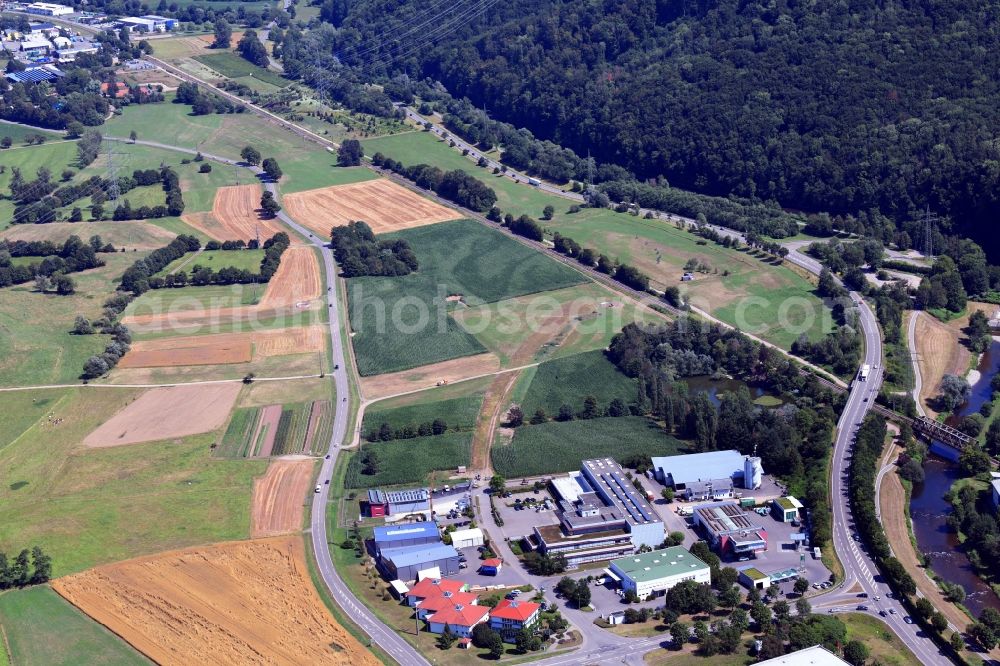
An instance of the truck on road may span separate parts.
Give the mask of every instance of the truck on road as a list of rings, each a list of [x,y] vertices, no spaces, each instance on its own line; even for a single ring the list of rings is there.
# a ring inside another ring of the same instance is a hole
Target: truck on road
[[[541,181],[537,178],[529,177],[528,179],[528,183],[533,186],[537,186],[536,187],[541,185]]]
[[[867,380],[871,370],[870,364],[863,364],[860,370],[858,377],[860,381],[865,381]]]

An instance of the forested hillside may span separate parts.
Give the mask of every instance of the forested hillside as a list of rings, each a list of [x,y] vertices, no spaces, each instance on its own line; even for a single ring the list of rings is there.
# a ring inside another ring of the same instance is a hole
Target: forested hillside
[[[330,47],[349,64],[364,64],[366,73],[384,75],[405,70],[411,77],[439,79],[457,97],[466,96],[495,116],[603,162],[621,164],[641,177],[665,176],[673,186],[714,194],[774,199],[786,207],[843,214],[876,209],[902,222],[926,205],[953,218],[955,227],[999,250],[987,227],[1000,206],[1000,149],[996,134],[1000,124],[1000,5],[984,0],[853,0],[742,2],[735,0],[510,0],[492,6],[481,18],[437,37],[429,47],[414,49],[377,36],[396,35],[441,10],[439,0],[326,0],[322,16],[341,27]]]

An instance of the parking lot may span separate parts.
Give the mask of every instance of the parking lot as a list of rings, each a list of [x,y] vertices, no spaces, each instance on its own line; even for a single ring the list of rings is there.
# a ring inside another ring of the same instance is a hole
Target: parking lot
[[[542,490],[523,493],[513,493],[508,497],[496,497],[495,504],[497,509],[505,524],[501,529],[505,537],[513,540],[532,535],[534,526],[538,526],[558,524],[555,500],[548,490]],[[519,510],[510,505],[514,505],[519,499],[525,508]],[[549,508],[542,508],[547,499]],[[526,503],[527,499],[534,501]]]

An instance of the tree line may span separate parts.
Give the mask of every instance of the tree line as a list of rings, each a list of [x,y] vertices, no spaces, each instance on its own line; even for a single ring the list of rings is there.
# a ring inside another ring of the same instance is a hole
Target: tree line
[[[422,188],[433,191],[443,198],[450,200],[463,207],[482,213],[489,211],[497,200],[496,193],[490,188],[477,179],[461,170],[443,171],[437,167],[421,164],[409,167],[378,152],[372,156],[372,163],[376,166],[398,173]]]
[[[334,227],[331,231],[331,243],[337,263],[344,277],[373,276],[399,276],[406,275],[418,269],[418,261],[408,242],[402,239],[378,240],[369,226],[364,221],[352,221],[345,225]]]
[[[49,581],[52,573],[51,557],[45,553],[41,547],[36,545],[30,551],[23,549],[11,561],[6,553],[0,551],[0,590],[3,590],[41,584]]]
[[[104,260],[97,256],[98,252],[113,252],[114,248],[104,244],[98,236],[92,236],[89,243],[84,243],[77,235],[72,235],[60,246],[49,241],[0,241],[0,287],[24,283],[41,278],[46,279],[44,285],[54,281],[57,291],[62,294],[74,293],[75,287],[67,274],[87,270],[105,265]],[[40,261],[15,265],[12,260],[17,257],[38,257]],[[49,289],[40,284],[39,291],[46,291]]]
[[[197,264],[193,265],[190,276],[185,270],[163,276],[152,276],[148,278],[148,289],[178,288],[190,285],[195,286],[264,283],[269,281],[280,265],[281,257],[291,242],[286,233],[278,232],[263,243],[264,255],[261,261],[259,271],[255,273],[249,270],[229,266],[214,270],[208,266]],[[239,248],[230,251],[241,251]],[[257,241],[251,241],[255,246]]]

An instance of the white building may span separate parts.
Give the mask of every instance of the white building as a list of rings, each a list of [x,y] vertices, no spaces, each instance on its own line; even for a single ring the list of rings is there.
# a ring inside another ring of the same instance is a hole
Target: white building
[[[652,458],[652,463],[657,479],[666,485],[674,487],[676,491],[683,491],[690,484],[701,482],[717,482],[729,478],[735,486],[747,489],[758,489],[762,482],[763,471],[759,457],[745,456],[735,450],[726,450]]]
[[[821,645],[817,645],[774,658],[759,662],[757,666],[849,666],[847,662],[832,653]]]
[[[672,587],[686,580],[707,584],[711,583],[709,566],[679,545],[665,549],[657,550],[613,560],[606,571],[609,576],[617,581],[625,592],[633,591],[639,599],[645,599],[651,595],[663,594]]]
[[[481,529],[477,528],[462,530],[457,530],[451,533],[452,545],[457,549],[461,549],[465,548],[483,546],[485,542],[484,534]]]
[[[26,13],[47,16],[57,16],[66,15],[74,13],[74,8],[65,5],[39,2],[28,4],[25,9]]]

